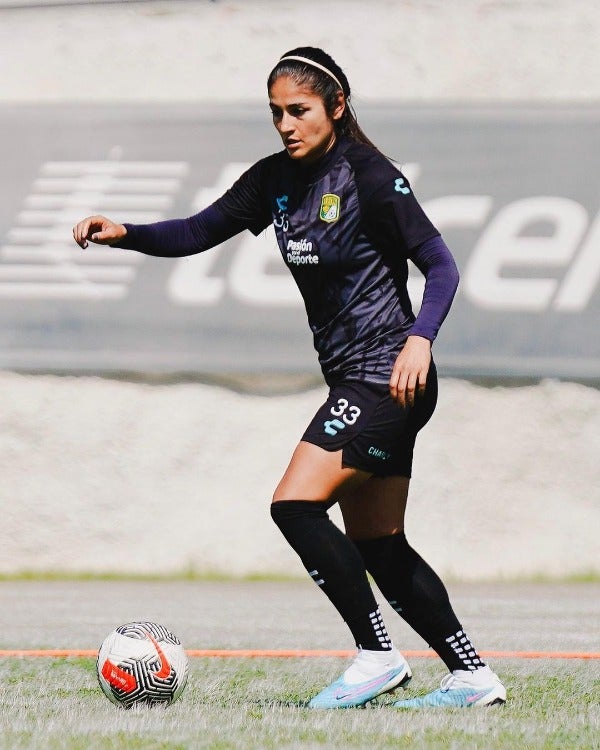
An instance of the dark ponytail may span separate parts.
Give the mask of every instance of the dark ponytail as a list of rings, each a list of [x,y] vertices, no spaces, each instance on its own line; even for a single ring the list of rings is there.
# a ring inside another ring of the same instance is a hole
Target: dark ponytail
[[[270,73],[267,84],[268,92],[279,77],[288,76],[298,85],[306,86],[322,99],[327,114],[331,117],[339,102],[340,86],[345,100],[345,108],[341,118],[333,123],[338,137],[342,136],[356,142],[366,144],[377,150],[377,148],[364,133],[358,124],[355,113],[350,102],[351,91],[347,77],[331,56],[319,48],[311,47],[299,47],[285,53]],[[317,65],[297,60],[283,59],[290,56],[301,57],[311,61]],[[315,66],[321,66],[331,73],[331,75]]]

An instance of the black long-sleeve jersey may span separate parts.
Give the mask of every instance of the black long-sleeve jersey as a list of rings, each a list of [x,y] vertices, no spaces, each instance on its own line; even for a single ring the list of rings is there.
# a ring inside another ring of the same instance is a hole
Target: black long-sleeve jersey
[[[410,333],[433,339],[448,310],[458,282],[456,267],[438,232],[420,207],[405,176],[383,155],[369,146],[342,139],[314,165],[306,166],[291,159],[284,150],[258,161],[213,205],[191,219],[139,227],[127,225],[128,235],[120,245],[155,255],[185,255],[203,251],[246,228],[257,235],[273,222],[282,258],[293,275],[304,301],[322,371],[329,384],[345,379],[387,383],[396,357]],[[412,257],[426,275],[426,292],[419,318],[416,322],[407,290],[407,259]],[[171,246],[164,242],[168,230]]]
[[[328,383],[343,378],[387,383],[395,359],[415,321],[407,289],[407,259],[413,249],[439,234],[421,209],[406,179],[387,159],[369,146],[341,140],[313,169],[296,163],[282,151],[255,164],[215,205],[220,211],[241,221],[256,235],[273,222],[281,253],[302,294],[320,363]]]

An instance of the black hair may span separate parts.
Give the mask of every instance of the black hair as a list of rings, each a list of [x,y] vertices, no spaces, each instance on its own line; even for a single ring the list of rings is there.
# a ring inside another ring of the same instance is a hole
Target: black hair
[[[319,48],[307,46],[296,48],[285,53],[270,73],[267,83],[268,92],[279,77],[288,75],[296,84],[306,86],[323,100],[326,113],[331,117],[339,102],[340,85],[345,101],[345,108],[341,118],[333,122],[337,136],[344,136],[353,141],[369,145],[373,148],[378,149],[364,133],[358,124],[356,115],[350,103],[351,90],[347,77],[339,65],[335,62],[331,56]],[[303,57],[314,62],[330,71],[331,75],[312,65],[298,60],[285,60],[289,56],[296,56]]]

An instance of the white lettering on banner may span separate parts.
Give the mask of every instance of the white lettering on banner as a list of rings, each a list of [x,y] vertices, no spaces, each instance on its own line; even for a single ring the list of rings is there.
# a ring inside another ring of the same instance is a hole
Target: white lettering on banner
[[[485,309],[540,311],[548,308],[558,284],[557,279],[543,278],[510,278],[502,276],[502,270],[509,266],[544,267],[561,267],[571,260],[587,226],[587,213],[579,203],[565,198],[553,197],[537,197],[520,200],[507,205],[500,211],[484,232],[469,259],[465,273],[464,292],[470,301]],[[523,234],[529,227],[540,222],[549,223],[556,228],[551,236],[530,236]]]
[[[72,238],[71,227],[85,215],[107,213],[117,222],[128,221],[142,223],[160,220],[172,204],[172,199],[189,167],[185,162],[130,162],[112,159],[96,162],[47,162],[43,164],[15,224],[8,232],[8,243],[0,247],[0,298],[54,299],[121,299],[126,296],[136,273],[135,267],[144,260],[142,255],[105,247],[91,246],[84,251],[77,247]]]
[[[71,226],[85,214],[105,213],[116,221],[154,222],[169,214],[173,199],[190,167],[186,162],[124,162],[113,153],[106,161],[45,162],[0,250],[0,299],[121,299],[127,296],[144,255],[93,245],[81,252],[71,240]],[[423,202],[424,209],[441,232],[453,228],[481,229],[481,234],[463,268],[460,291],[472,305],[488,310],[538,312],[550,310],[573,314],[584,311],[597,291],[600,280],[600,214],[589,227],[586,209],[574,200],[556,196],[532,196],[502,206],[490,221],[494,198],[488,195],[450,195]],[[176,261],[167,283],[167,295],[173,303],[183,305],[214,306],[221,302],[227,292],[244,304],[260,307],[302,307],[302,299],[279,253],[272,226],[256,238],[246,232],[236,239],[228,268],[223,261],[224,246]],[[195,213],[214,201],[251,165],[242,161],[225,164],[213,186],[198,189],[191,207]],[[290,240],[285,251],[288,264],[318,264],[310,239]],[[422,275],[411,264],[408,287],[415,311],[419,310],[425,283]],[[418,163],[403,165],[403,172],[414,185],[422,170]]]
[[[571,266],[565,277],[558,293],[554,301],[553,307],[559,311],[576,312],[583,310],[587,305],[593,294],[600,280],[600,212],[596,218],[582,247],[575,261]]]
[[[209,251],[193,256],[180,258],[176,263],[174,269],[167,282],[167,294],[174,303],[182,305],[202,305],[206,306],[218,304],[225,291],[225,280],[219,277],[214,277],[209,275],[221,255],[223,246],[217,246]]]

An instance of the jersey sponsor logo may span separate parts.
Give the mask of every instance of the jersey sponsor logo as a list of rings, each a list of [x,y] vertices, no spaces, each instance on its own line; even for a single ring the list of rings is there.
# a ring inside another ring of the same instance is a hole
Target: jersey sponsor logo
[[[402,177],[398,177],[395,181],[394,187],[395,191],[405,195],[409,194],[411,192],[409,187],[406,184],[406,180]]]
[[[297,265],[319,264],[319,255],[313,253],[313,243],[304,238],[300,240],[288,240],[286,258],[289,265]]]
[[[327,223],[332,223],[337,221],[340,216],[340,198],[338,195],[327,193],[322,196],[319,217],[323,221]]]

